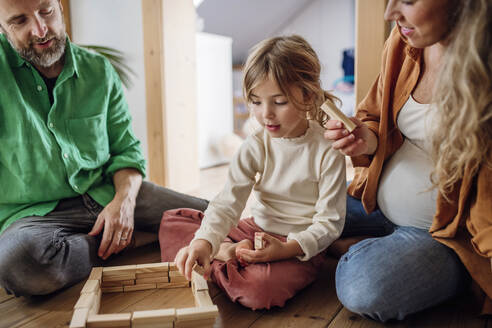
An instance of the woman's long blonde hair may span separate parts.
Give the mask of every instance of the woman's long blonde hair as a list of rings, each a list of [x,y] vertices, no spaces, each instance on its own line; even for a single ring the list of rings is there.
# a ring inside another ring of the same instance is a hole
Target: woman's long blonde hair
[[[265,79],[270,79],[276,82],[280,89],[290,102],[294,104],[298,110],[306,112],[306,118],[316,120],[323,126],[328,117],[320,108],[321,104],[327,99],[339,102],[337,98],[321,88],[320,76],[321,66],[318,57],[315,52],[306,40],[300,36],[296,35],[290,36],[274,37],[262,41],[252,48],[251,52],[248,57],[244,68],[243,87],[243,95],[246,101],[250,103],[252,90]],[[295,99],[290,91],[293,86],[300,88],[303,96],[302,100]]]
[[[434,101],[438,107],[437,127],[433,135],[432,154],[435,166],[432,178],[435,185],[446,198],[452,190],[455,184],[463,178],[466,169],[472,176],[476,174],[481,165],[491,165],[492,109],[492,0],[460,0],[456,21],[456,25],[449,36],[450,42],[446,52],[443,64],[434,94]]]

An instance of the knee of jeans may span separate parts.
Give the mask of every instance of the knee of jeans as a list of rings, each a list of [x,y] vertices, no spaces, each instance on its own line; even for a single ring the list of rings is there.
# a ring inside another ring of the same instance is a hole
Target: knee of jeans
[[[384,322],[391,319],[399,319],[397,304],[391,304],[391,295],[385,292],[384,288],[378,280],[377,277],[373,277],[369,274],[354,274],[354,272],[366,271],[360,266],[355,267],[355,265],[349,261],[343,261],[343,256],[337,267],[335,281],[336,279],[336,291],[338,298],[342,304],[350,311],[372,319]]]
[[[31,229],[20,228],[7,231],[8,235],[3,235],[0,241],[0,281],[0,285],[10,292],[17,296],[42,295],[50,293],[60,288],[61,281],[54,275],[46,272],[47,268],[34,254],[39,253],[40,246]]]

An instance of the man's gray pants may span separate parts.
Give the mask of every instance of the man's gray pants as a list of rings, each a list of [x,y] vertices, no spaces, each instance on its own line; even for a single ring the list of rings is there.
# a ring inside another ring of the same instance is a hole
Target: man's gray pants
[[[86,278],[93,266],[103,266],[103,261],[97,254],[102,234],[95,237],[88,235],[103,208],[86,194],[79,197],[61,200],[53,211],[42,217],[38,216],[26,217],[18,220],[9,226],[0,236],[0,284],[7,292],[18,296],[41,295],[48,294],[65,287],[70,286]],[[134,218],[135,230],[145,231],[158,233],[162,214],[166,210],[177,208],[192,208],[204,211],[208,205],[208,201],[176,192],[147,182],[143,182],[137,198]]]

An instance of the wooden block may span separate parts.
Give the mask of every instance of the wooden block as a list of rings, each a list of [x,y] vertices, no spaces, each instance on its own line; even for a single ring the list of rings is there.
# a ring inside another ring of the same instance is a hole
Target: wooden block
[[[193,291],[208,290],[208,286],[207,282],[204,277],[195,271],[192,271],[192,283]]]
[[[82,293],[76,303],[73,309],[86,308],[90,309],[93,305],[96,299],[97,292],[92,292],[94,293]]]
[[[176,322],[174,328],[206,328],[210,327],[211,328],[214,326],[216,320],[217,319],[214,318],[210,319],[206,319],[192,320],[186,321]]]
[[[103,269],[103,280],[105,277],[114,276],[118,276],[130,274],[135,274],[136,272],[136,265],[127,265],[123,266],[119,266],[105,267]]]
[[[169,262],[169,271],[178,271],[178,269],[175,263],[176,262]]]
[[[103,276],[103,282],[112,281],[131,280],[135,279],[136,278],[136,274],[134,273],[128,273],[130,274],[117,275],[107,276]]]
[[[117,314],[105,314],[89,315],[87,319],[87,327],[90,328],[116,327],[121,327],[121,328],[125,327],[131,328],[131,313],[119,313]]]
[[[101,281],[102,279],[102,277],[103,267],[93,267],[90,274],[88,278],[88,280],[97,280]]]
[[[84,286],[81,291],[81,295],[83,293],[95,293],[100,287],[100,281],[98,280],[87,280]]]
[[[264,248],[264,241],[262,236],[260,235],[256,235],[255,233],[254,242],[254,246],[255,250],[260,250]]]
[[[103,281],[101,285],[101,287],[116,287],[126,285],[133,285],[135,284],[135,280],[131,279],[129,280],[111,281]]]
[[[174,308],[172,309],[153,310],[147,311],[137,311],[133,312],[132,319],[132,328],[162,327],[168,327],[173,328],[173,323],[176,317],[176,312]]]
[[[157,283],[165,283],[169,282],[169,278],[167,276],[165,277],[158,277],[148,278],[136,279],[135,282],[138,286],[138,284]]]
[[[123,286],[119,286],[121,287],[105,287],[101,288],[102,293],[108,293],[123,292]]]
[[[86,327],[86,323],[89,313],[89,309],[87,308],[80,308],[74,310],[71,321],[69,327],[70,328],[84,328]]]
[[[201,291],[196,291],[192,294],[194,294],[195,305],[196,307],[200,307],[213,306],[214,305],[209,294],[208,290],[199,290]]]
[[[94,314],[98,314],[100,309],[101,299],[102,291],[103,290],[99,289],[95,297],[94,303],[93,304],[89,311],[89,315]]]
[[[140,273],[136,272],[136,279],[152,278],[167,277],[168,277],[168,271],[160,271],[162,272],[158,272]]]
[[[198,273],[199,275],[204,276],[205,274],[205,269],[201,266],[197,264],[199,263],[195,263],[192,269],[194,271]]]
[[[127,286],[123,286],[123,291],[126,292],[151,289],[156,289],[156,283],[148,283],[146,284],[140,284]]]
[[[321,108],[325,113],[329,115],[331,119],[339,120],[340,121],[344,124],[346,129],[350,132],[351,132],[357,127],[355,123],[350,120],[341,110],[337,108],[333,102],[331,100],[327,99],[321,106]]]
[[[186,281],[187,282],[183,282],[173,283],[174,282],[166,283],[158,283],[156,284],[156,288],[162,289],[171,288],[177,288],[190,287],[190,282]]]
[[[165,272],[169,271],[169,262],[160,262],[162,263],[158,263],[140,264],[136,265],[136,273],[150,273],[161,272]]]
[[[186,277],[185,277],[178,271],[170,271],[169,274],[169,281],[172,282],[185,282],[187,281]]]
[[[176,322],[195,320],[210,319],[218,317],[218,309],[216,305],[211,306],[198,307],[179,309],[176,310]]]

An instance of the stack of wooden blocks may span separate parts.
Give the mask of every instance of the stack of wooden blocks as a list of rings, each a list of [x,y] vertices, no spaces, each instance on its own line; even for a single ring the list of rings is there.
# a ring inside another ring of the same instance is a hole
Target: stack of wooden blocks
[[[193,268],[191,284],[192,290],[195,300],[195,307],[182,309],[164,309],[144,311],[136,311],[132,313],[104,314],[98,314],[100,306],[102,293],[121,292],[128,292],[140,290],[162,288],[183,288],[190,287],[190,283],[186,279],[177,269],[174,263],[164,262],[160,263],[107,267],[94,267],[81,292],[79,299],[75,305],[70,328],[80,328],[85,327],[92,328],[107,327],[138,328],[163,327],[177,328],[212,327],[218,314],[218,309],[212,302],[208,290],[208,285],[203,276],[203,269],[197,265]]]

